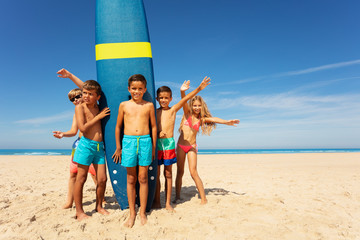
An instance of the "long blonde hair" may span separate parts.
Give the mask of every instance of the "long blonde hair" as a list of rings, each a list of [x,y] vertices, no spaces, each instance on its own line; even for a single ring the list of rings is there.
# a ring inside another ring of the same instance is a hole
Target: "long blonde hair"
[[[207,124],[204,120],[204,118],[213,117],[208,109],[208,108],[206,103],[202,97],[197,95],[198,96],[195,96],[191,99],[187,103],[189,107],[191,117],[193,114],[193,105],[195,101],[199,101],[201,104],[200,118],[200,122],[202,133],[202,134],[209,135],[210,135],[212,131],[216,128],[216,124],[212,122],[208,123]],[[179,129],[179,132],[181,132],[182,128],[183,125],[186,117],[185,114],[184,114],[181,121]]]

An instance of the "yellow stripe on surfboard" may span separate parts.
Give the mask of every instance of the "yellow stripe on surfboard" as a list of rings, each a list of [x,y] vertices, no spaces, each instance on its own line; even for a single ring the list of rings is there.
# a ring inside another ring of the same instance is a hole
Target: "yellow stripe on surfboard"
[[[95,46],[96,56],[96,60],[114,59],[125,58],[152,58],[151,45],[149,42],[127,42],[125,43],[114,43],[98,44]]]

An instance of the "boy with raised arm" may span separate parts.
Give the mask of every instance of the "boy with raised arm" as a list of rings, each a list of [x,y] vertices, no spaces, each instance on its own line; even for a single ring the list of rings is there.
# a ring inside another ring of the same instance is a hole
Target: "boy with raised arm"
[[[102,131],[101,126],[101,119],[110,114],[109,108],[105,108],[100,112],[97,103],[101,96],[101,87],[95,80],[87,80],[82,87],[82,91],[83,103],[76,106],[75,111],[76,120],[79,130],[84,134],[79,143],[73,160],[78,163],[78,172],[74,188],[74,196],[76,211],[76,218],[79,220],[90,217],[84,212],[82,203],[83,191],[83,187],[87,177],[87,174],[90,164],[93,163],[96,173],[97,184],[96,193],[96,203],[95,210],[101,214],[106,215],[110,214],[102,206],[105,190],[107,178],[106,174],[105,157]]]
[[[68,189],[67,200],[63,207],[64,209],[71,208],[73,204],[74,200],[73,190],[75,183],[78,170],[77,162],[74,162],[74,156],[78,143],[82,136],[82,132],[79,132],[79,136],[74,142],[72,146],[71,158],[70,167],[70,175],[68,185]],[[66,137],[72,137],[77,135],[78,131],[78,127],[76,121],[75,112],[74,114],[71,129],[65,132],[59,131],[53,131],[53,136],[59,139]],[[82,93],[81,89],[77,88],[71,90],[68,94],[69,99],[75,106],[82,103]],[[90,165],[89,169],[89,173],[90,173],[96,186],[97,185],[96,178],[96,174],[93,165]]]
[[[155,196],[152,208],[161,208],[160,199],[160,190],[161,186],[160,181],[160,166],[164,164],[165,190],[166,201],[165,208],[173,213],[174,210],[171,205],[172,176],[172,164],[176,163],[175,141],[173,137],[176,114],[183,106],[190,99],[210,84],[210,78],[205,77],[199,86],[193,91],[187,95],[172,107],[168,107],[172,99],[172,92],[170,88],[166,86],[163,86],[157,89],[157,100],[160,106],[157,110],[157,121],[158,137],[157,141],[158,155],[158,165],[156,189]],[[190,81],[185,81],[181,87],[181,91],[185,91],[189,89]]]
[[[120,162],[122,166],[126,167],[127,171],[127,193],[130,212],[129,218],[124,226],[131,228],[134,224],[136,215],[135,206],[136,193],[135,186],[138,178],[140,186],[139,194],[140,198],[140,214],[141,224],[143,225],[147,222],[146,209],[148,194],[148,168],[155,156],[156,138],[156,128],[155,109],[153,103],[144,100],[143,97],[146,91],[146,86],[147,82],[144,76],[140,74],[135,74],[130,77],[128,81],[128,90],[131,95],[131,100],[120,103],[119,108],[117,121],[115,129],[116,146],[116,150],[113,156],[114,162]],[[124,135],[122,143],[120,145],[120,130],[124,123]],[[139,170],[138,175],[135,167],[139,166]],[[150,136],[150,130],[152,135],[152,140]]]

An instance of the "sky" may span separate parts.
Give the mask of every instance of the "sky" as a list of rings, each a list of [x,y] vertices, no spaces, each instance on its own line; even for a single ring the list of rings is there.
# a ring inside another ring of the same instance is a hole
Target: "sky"
[[[224,119],[241,119],[237,127],[218,125],[210,136],[199,135],[197,141],[200,149],[234,148],[239,149],[274,148],[360,148],[360,30],[359,1],[307,0],[302,1],[288,0],[271,1],[267,0],[242,1],[238,0],[170,0],[144,0],[152,48],[155,83],[155,88],[166,84],[173,89],[173,103],[180,100],[180,87],[184,80],[190,80],[193,90],[206,75],[211,78],[212,84],[199,94],[204,98],[212,115]],[[0,149],[69,149],[75,138],[57,139],[52,136],[52,130],[70,130],[74,107],[67,97],[67,93],[76,86],[68,79],[58,78],[56,72],[64,67],[83,80],[96,79],[95,44],[95,0],[39,0],[35,1],[21,0],[3,0],[0,10],[1,49],[0,68],[1,89],[0,100]],[[182,114],[181,109],[177,115],[175,139]]]

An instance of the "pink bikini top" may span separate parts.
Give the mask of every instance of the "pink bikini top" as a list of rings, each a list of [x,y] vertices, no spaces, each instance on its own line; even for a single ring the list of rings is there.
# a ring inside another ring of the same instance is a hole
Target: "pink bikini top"
[[[200,122],[202,121],[198,121],[198,123],[194,125],[192,125],[192,116],[190,116],[186,121],[185,119],[184,125],[188,126],[193,129],[197,131],[199,131],[200,126]]]

